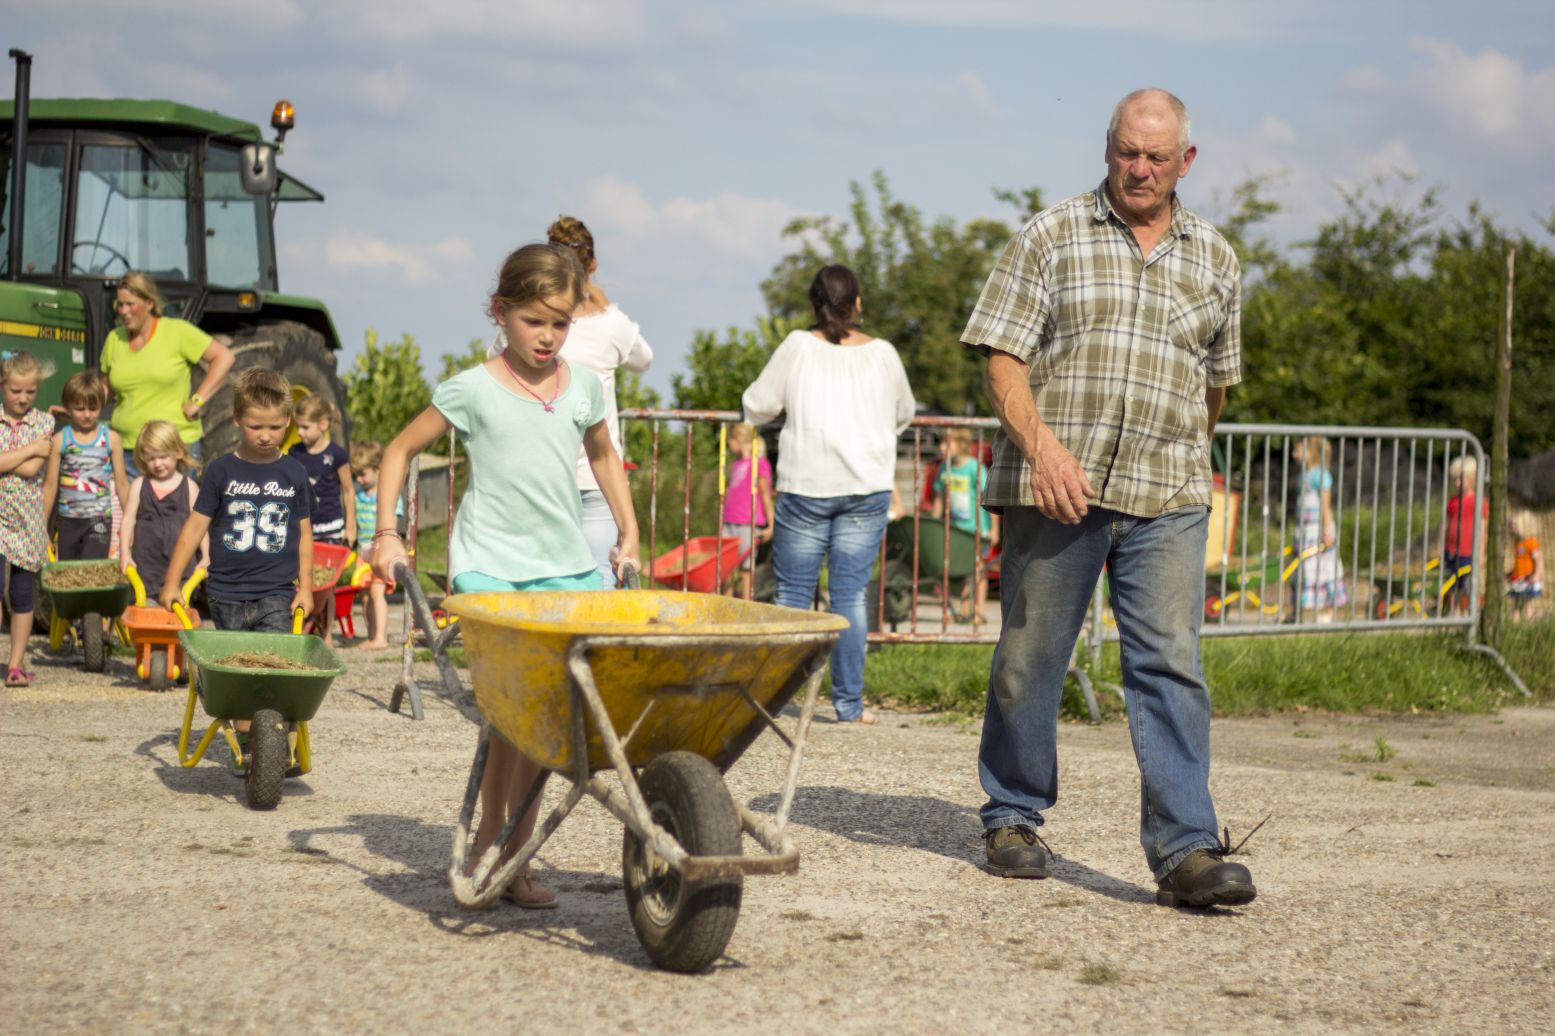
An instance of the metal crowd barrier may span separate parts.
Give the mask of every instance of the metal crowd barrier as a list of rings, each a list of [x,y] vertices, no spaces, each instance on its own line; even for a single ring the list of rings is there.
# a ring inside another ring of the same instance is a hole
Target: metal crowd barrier
[[[1462,631],[1467,647],[1493,658],[1525,696],[1528,689],[1497,652],[1476,640],[1482,592],[1502,592],[1501,579],[1483,579],[1487,458],[1476,438],[1466,431],[1334,426],[1221,423],[1212,442],[1214,481],[1205,577],[1204,637],[1372,632],[1435,629]],[[994,644],[999,638],[997,611],[987,620],[974,605],[964,622],[953,614],[952,594],[981,569],[997,581],[997,555],[975,521],[972,539],[973,572],[952,573],[953,538],[969,535],[923,515],[940,438],[954,427],[970,431],[974,457],[984,458],[999,425],[994,418],[917,417],[899,442],[896,494],[900,509],[881,545],[877,578],[871,583],[871,643]],[[730,425],[743,420],[737,411],[626,408],[620,412],[623,442],[638,421],[651,428],[646,458],[638,456],[633,481],[647,480],[646,508],[638,506],[645,586],[653,583],[660,550],[678,535],[679,567],[660,572],[659,585],[688,585],[694,568],[711,569],[710,589],[743,594],[738,572],[750,574],[753,598],[770,599],[772,583],[757,566],[754,545],[736,567],[726,564],[722,543]],[[1328,444],[1325,461],[1337,544],[1326,550],[1301,528],[1302,464],[1296,443],[1314,438]],[[1449,469],[1474,464],[1471,561],[1445,571],[1443,548],[1449,501],[1469,486],[1454,485]],[[1083,638],[1091,650],[1116,637],[1102,573]],[[1326,609],[1315,599],[1343,567],[1344,600]],[[719,546],[702,562],[689,549],[695,528],[719,539]],[[695,471],[698,442],[717,442],[717,471]],[[409,544],[416,543],[415,467],[408,483]],[[447,512],[450,528],[455,510],[454,478],[457,448],[450,448]],[[661,536],[661,494],[674,522]],[[1082,670],[1074,668],[1089,703],[1095,700]],[[665,476],[670,465],[679,465],[679,487]],[[751,543],[758,541],[752,508]],[[405,649],[406,684],[412,652]]]

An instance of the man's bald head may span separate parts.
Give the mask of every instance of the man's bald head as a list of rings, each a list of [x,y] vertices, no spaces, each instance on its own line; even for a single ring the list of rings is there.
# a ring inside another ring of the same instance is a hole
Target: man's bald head
[[[1181,100],[1170,92],[1160,88],[1147,88],[1134,91],[1122,98],[1114,108],[1108,130],[1109,139],[1116,134],[1125,116],[1130,110],[1138,109],[1142,114],[1146,112],[1168,114],[1177,121],[1177,136],[1179,151],[1185,152],[1191,144],[1191,121],[1187,108]]]

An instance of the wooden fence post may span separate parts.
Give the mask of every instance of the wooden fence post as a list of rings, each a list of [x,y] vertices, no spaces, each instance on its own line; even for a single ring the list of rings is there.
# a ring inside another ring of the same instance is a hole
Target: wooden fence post
[[[1480,583],[1486,602],[1482,620],[1482,640],[1488,645],[1499,648],[1506,598],[1504,552],[1507,501],[1506,490],[1509,451],[1508,444],[1511,385],[1512,332],[1515,256],[1515,245],[1509,240],[1503,243],[1502,295],[1503,303],[1496,346],[1496,379],[1491,462],[1489,523],[1485,566]]]

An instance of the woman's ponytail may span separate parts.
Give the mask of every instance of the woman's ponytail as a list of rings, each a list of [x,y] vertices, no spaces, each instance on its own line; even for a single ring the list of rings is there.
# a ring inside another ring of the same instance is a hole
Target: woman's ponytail
[[[859,282],[854,273],[845,266],[836,264],[823,267],[816,275],[809,288],[808,296],[814,313],[815,323],[812,329],[819,330],[826,339],[834,344],[840,344],[856,326],[859,295]]]

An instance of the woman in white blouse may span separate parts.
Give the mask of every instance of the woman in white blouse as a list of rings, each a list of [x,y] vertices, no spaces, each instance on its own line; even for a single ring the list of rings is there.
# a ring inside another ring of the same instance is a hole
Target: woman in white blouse
[[[857,329],[862,310],[858,280],[849,268],[834,264],[819,271],[808,291],[816,322],[810,330],[793,332],[782,342],[743,398],[745,421],[761,426],[786,412],[787,418],[779,438],[773,547],[778,605],[808,609],[813,601],[823,558],[827,558],[830,610],[850,623],[831,655],[832,698],[840,722],[877,723],[878,718],[862,704],[864,660],[867,634],[866,587],[885,527],[894,479],[897,439],[914,416],[915,404],[904,368],[892,344]]]
[[[571,247],[589,276],[587,301],[575,311],[573,324],[560,353],[562,358],[593,371],[602,381],[606,406],[606,422],[616,452],[624,458],[614,384],[617,368],[641,373],[650,367],[654,354],[635,323],[611,301],[593,279],[598,267],[593,237],[582,221],[563,214],[547,230],[549,243]],[[609,553],[617,541],[617,527],[584,453],[579,454],[576,471],[582,506],[583,531],[606,587],[616,586]],[[489,358],[505,351],[507,342],[500,330],[488,351]]]

